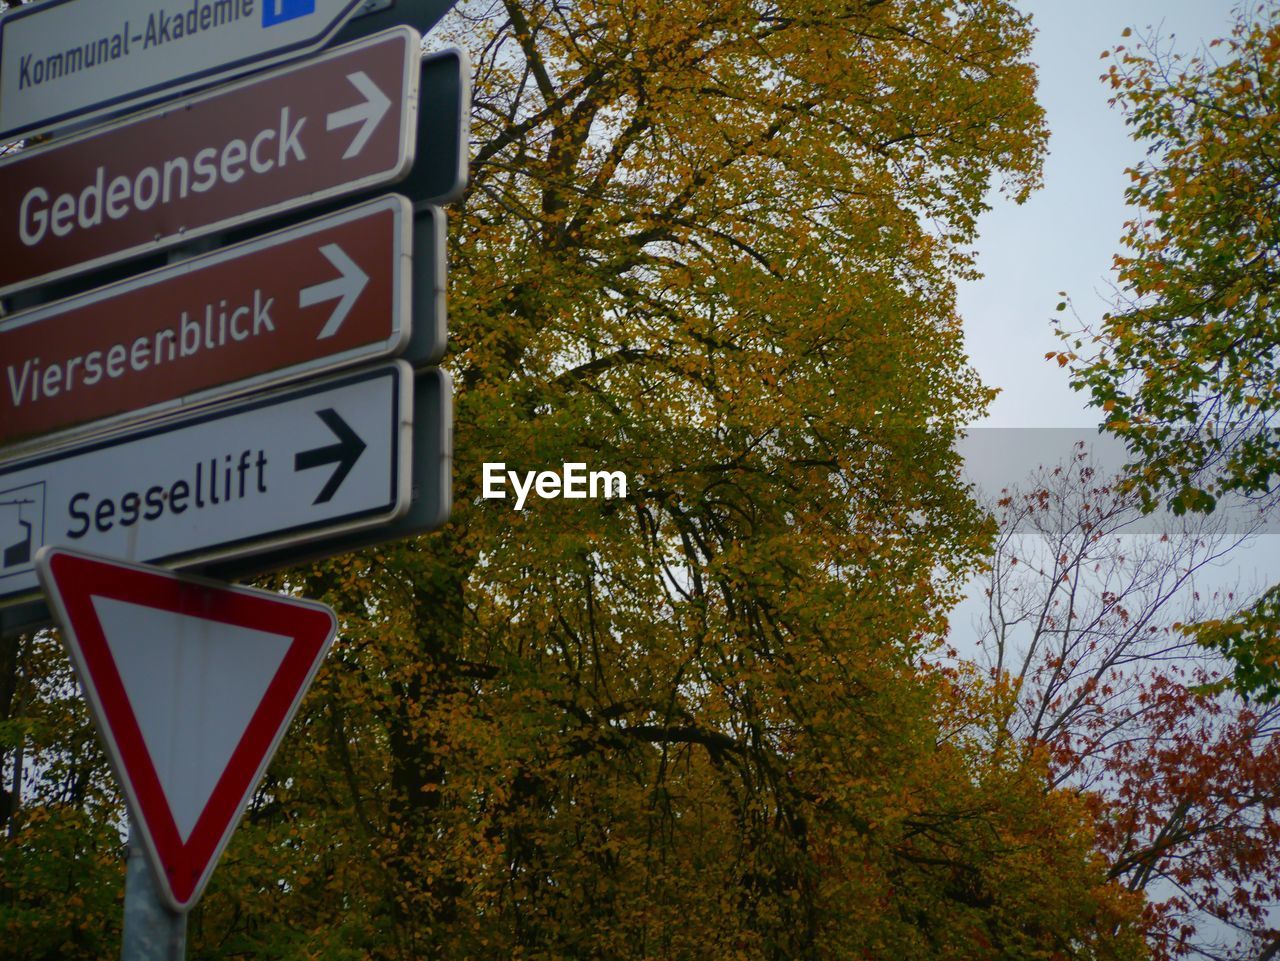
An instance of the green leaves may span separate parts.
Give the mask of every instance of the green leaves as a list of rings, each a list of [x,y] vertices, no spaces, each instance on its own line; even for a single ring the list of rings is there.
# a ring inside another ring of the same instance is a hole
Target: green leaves
[[[1159,465],[1157,476],[1167,476],[1178,464],[1212,468],[1205,484],[1207,491],[1255,490],[1268,484],[1260,478],[1280,476],[1280,448],[1232,442],[1222,448],[1197,436],[1206,431],[1232,431],[1241,439],[1277,409],[1275,344],[1280,322],[1268,296],[1280,266],[1280,211],[1268,159],[1280,145],[1270,99],[1278,84],[1275,49],[1277,7],[1268,3],[1253,21],[1247,13],[1237,22],[1229,59],[1194,58],[1183,64],[1149,46],[1124,54],[1111,76],[1136,138],[1151,142],[1150,159],[1132,170],[1127,200],[1141,215],[1130,223],[1122,242],[1133,253],[1117,258],[1123,296],[1099,332],[1100,350],[1073,367],[1074,386],[1089,393],[1097,407],[1118,400],[1130,411],[1133,424],[1173,424],[1173,433],[1136,432],[1128,434],[1145,463]],[[1178,496],[1178,509],[1210,510],[1211,498]]]
[[[1125,253],[1115,259],[1122,292],[1098,330],[1058,331],[1064,339],[1082,334],[1096,346],[1093,355],[1071,360],[1073,385],[1108,415],[1104,427],[1124,437],[1132,460],[1126,484],[1139,492],[1148,511],[1164,504],[1176,514],[1212,512],[1224,495],[1266,496],[1280,479],[1280,446],[1272,423],[1280,413],[1280,314],[1273,294],[1280,277],[1280,193],[1276,191],[1274,158],[1280,155],[1280,127],[1275,106],[1280,87],[1280,5],[1272,1],[1240,9],[1231,36],[1216,44],[1218,51],[1184,60],[1160,48],[1157,40],[1128,51],[1117,47],[1108,78],[1136,139],[1148,144],[1147,159],[1131,170],[1126,197],[1135,214],[1121,240]],[[1238,664],[1240,691],[1273,697],[1268,636],[1277,608],[1266,601],[1240,618],[1195,629],[1205,642],[1229,654]]]
[[[1254,605],[1230,618],[1212,620],[1182,627],[1183,632],[1205,646],[1225,654],[1234,663],[1234,671],[1228,680],[1231,688],[1244,696],[1263,703],[1274,703],[1280,696],[1280,585],[1265,592]]]

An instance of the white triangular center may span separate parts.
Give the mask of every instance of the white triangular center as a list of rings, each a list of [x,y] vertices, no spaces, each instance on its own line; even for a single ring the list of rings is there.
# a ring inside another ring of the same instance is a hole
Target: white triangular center
[[[92,600],[104,634],[183,842],[185,844],[293,641],[291,637],[213,621],[95,595]]]

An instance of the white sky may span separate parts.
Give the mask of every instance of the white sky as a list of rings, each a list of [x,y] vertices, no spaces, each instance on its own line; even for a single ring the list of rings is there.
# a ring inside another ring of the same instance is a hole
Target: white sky
[[[1038,33],[1032,57],[1039,67],[1039,100],[1046,109],[1051,138],[1042,187],[1021,207],[994,197],[993,210],[980,221],[979,266],[985,277],[960,289],[960,304],[971,361],[986,384],[1001,391],[978,428],[1024,428],[972,431],[964,446],[969,474],[981,493],[993,494],[1006,484],[1021,482],[1037,464],[1052,464],[1067,456],[1075,439],[1089,439],[1104,466],[1121,467],[1124,451],[1118,442],[1096,435],[1100,418],[1068,384],[1068,373],[1043,355],[1060,347],[1051,325],[1060,291],[1067,291],[1082,322],[1096,323],[1107,308],[1111,265],[1128,213],[1124,203],[1125,169],[1143,157],[1144,148],[1130,139],[1120,109],[1109,106],[1111,87],[1099,79],[1109,65],[1099,55],[1157,29],[1161,37],[1173,37],[1177,51],[1190,56],[1210,40],[1229,34],[1235,0],[1019,0],[1018,7],[1032,14]],[[1273,523],[1269,532],[1233,552],[1224,565],[1207,575],[1201,586],[1264,586],[1280,578],[1280,529]],[[963,645],[969,619],[980,599],[970,596],[953,615],[954,639]],[[1134,37],[1121,38],[1125,27],[1134,28]]]
[[[986,278],[963,288],[959,297],[972,362],[987,384],[1002,389],[981,426],[1060,427],[1096,426],[1099,418],[1068,385],[1067,373],[1043,355],[1060,347],[1050,325],[1059,291],[1067,291],[1082,321],[1095,322],[1105,310],[1112,257],[1117,250],[1126,214],[1123,198],[1125,168],[1141,158],[1143,149],[1130,140],[1119,109],[1108,106],[1111,90],[1098,79],[1108,65],[1099,54],[1158,26],[1161,36],[1174,35],[1179,51],[1190,54],[1213,38],[1228,34],[1234,2],[1227,0],[1020,0],[1018,7],[1032,14],[1038,33],[1032,57],[1039,67],[1039,99],[1045,108],[1051,136],[1042,189],[1020,207],[997,199],[980,224],[979,265]],[[1133,27],[1135,36],[1127,40],[1120,37],[1124,27]]]

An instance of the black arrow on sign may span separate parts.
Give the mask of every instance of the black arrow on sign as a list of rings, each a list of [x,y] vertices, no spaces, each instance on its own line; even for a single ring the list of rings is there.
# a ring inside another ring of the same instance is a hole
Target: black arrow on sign
[[[315,412],[339,440],[336,443],[295,454],[295,471],[301,471],[330,464],[338,465],[313,502],[317,504],[329,501],[366,448],[366,444],[333,409],[329,408]]]

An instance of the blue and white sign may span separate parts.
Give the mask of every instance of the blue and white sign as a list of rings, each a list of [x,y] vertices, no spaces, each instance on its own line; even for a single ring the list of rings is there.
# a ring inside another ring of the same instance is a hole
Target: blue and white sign
[[[42,3],[12,8],[0,19],[0,142],[144,103],[167,99],[194,88],[306,54],[321,47],[362,5],[365,0],[46,0]]]

